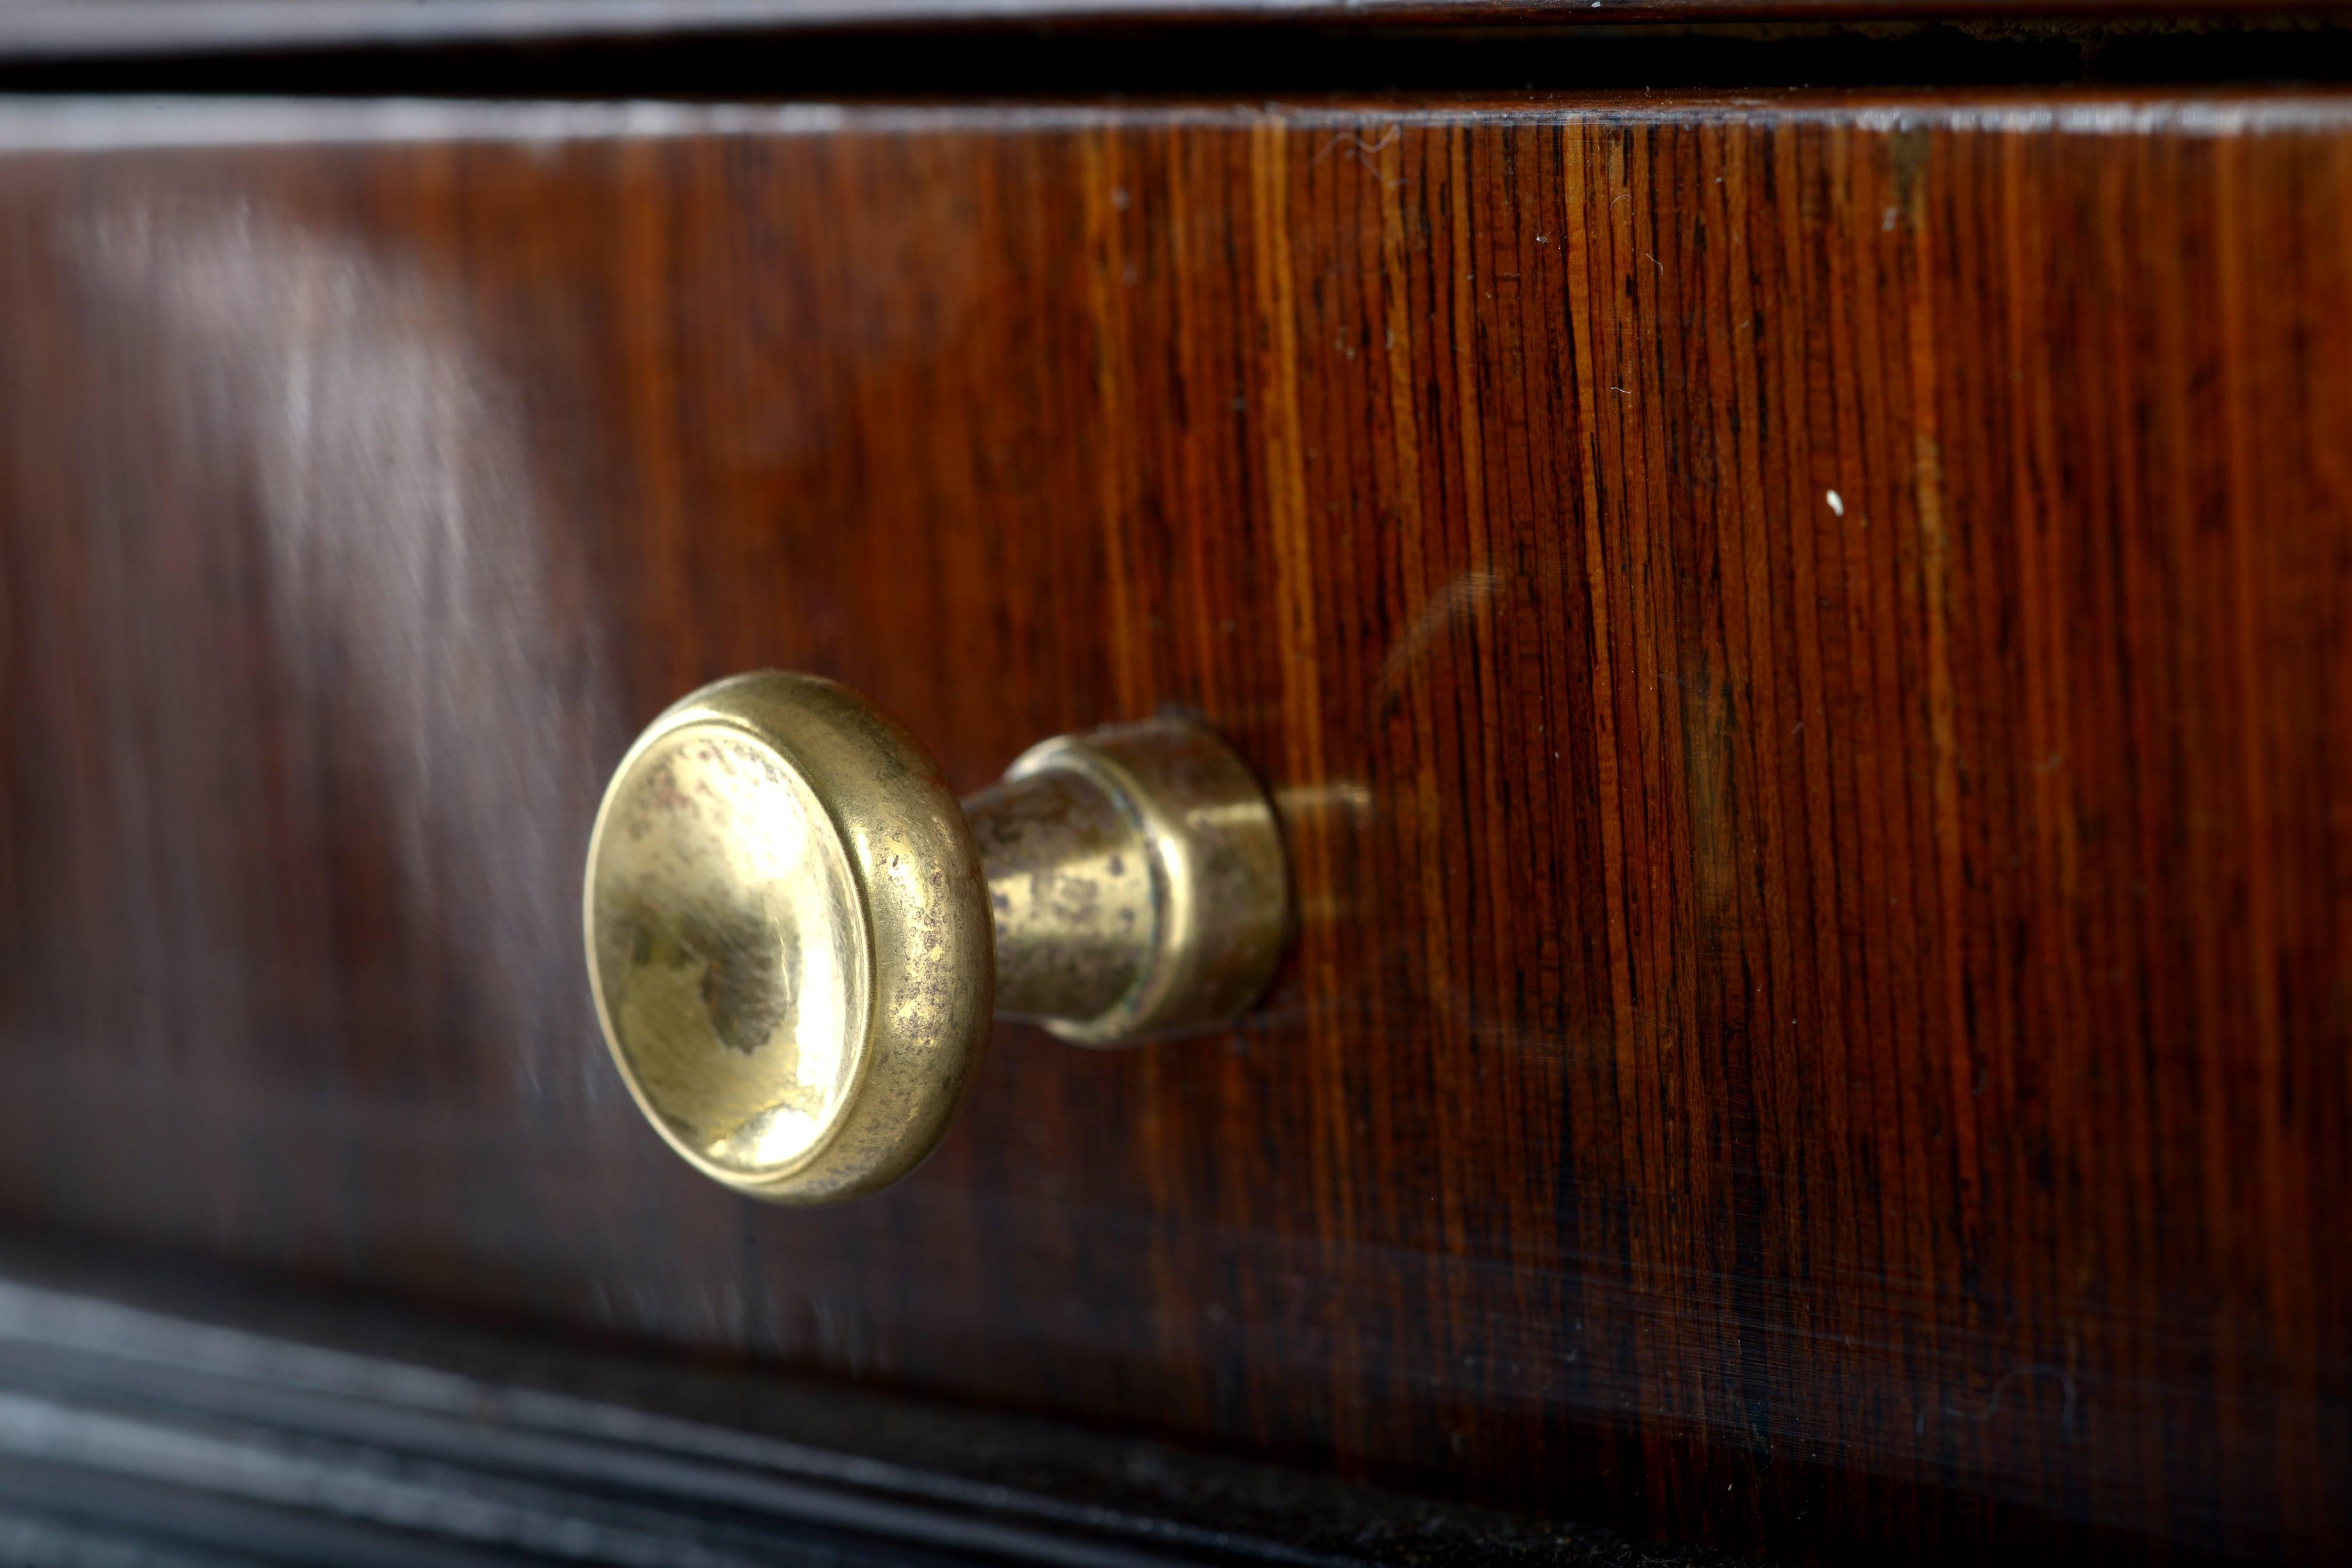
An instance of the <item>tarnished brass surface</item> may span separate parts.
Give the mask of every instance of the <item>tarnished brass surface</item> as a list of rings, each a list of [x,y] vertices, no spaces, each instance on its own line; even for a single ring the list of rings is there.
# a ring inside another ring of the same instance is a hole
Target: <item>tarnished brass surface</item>
[[[625,755],[608,790],[590,845],[583,911],[592,984],[607,1044],[637,1103],[673,1147],[712,1178],[772,1202],[820,1202],[870,1190],[904,1175],[936,1145],[965,1095],[984,1047],[992,1002],[1074,1042],[1104,1047],[1212,1027],[1237,1017],[1269,980],[1287,929],[1287,881],[1272,806],[1239,759],[1207,730],[1175,720],[1150,721],[1046,742],[1018,759],[1003,781],[959,808],[929,757],[899,729],[846,689],[815,678],[769,672],[735,677],[693,694],[659,717]]]
[[[1286,938],[1288,900],[1283,850],[1271,804],[1238,757],[1209,731],[1179,720],[1157,720],[1049,740],[1024,753],[1000,784],[965,803],[985,861],[997,925],[998,1007],[1003,1015],[1033,1019],[1072,1043],[1108,1047],[1198,1030],[1231,1021],[1265,988]]]
[[[845,689],[814,678],[766,672],[730,679],[691,695],[659,717],[623,759],[601,807],[589,850],[584,910],[591,979],[607,1044],[639,1105],[670,1144],[709,1175],[757,1196],[781,1202],[819,1202],[883,1186],[914,1167],[937,1143],[966,1093],[987,1039],[993,970],[984,877],[961,811],[930,760],[902,731]]]
[[[988,874],[994,918],[999,1010],[1006,1016],[1034,1020],[1093,1019],[1115,1008],[1143,980],[1157,918],[1155,879],[1136,823],[1101,786],[1077,773],[1058,770],[992,786],[964,802]]]

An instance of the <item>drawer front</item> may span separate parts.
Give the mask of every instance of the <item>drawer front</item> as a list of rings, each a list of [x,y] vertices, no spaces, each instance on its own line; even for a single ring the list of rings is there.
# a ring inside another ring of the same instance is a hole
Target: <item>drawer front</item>
[[[1749,96],[1284,108],[721,109],[25,102],[0,111],[0,1214],[12,1225],[179,1250],[408,1300],[1034,1408],[1751,1550],[1930,1539],[1969,1551],[2027,1530],[2265,1553],[2342,1546],[2352,1445],[2352,1264],[2332,1237],[2352,1173],[2352,100]],[[934,1161],[884,1195],[822,1213],[760,1207],[697,1178],[647,1131],[598,1046],[579,950],[580,865],[600,785],[635,730],[697,683],[763,665],[833,675],[897,715],[971,790],[1040,735],[1175,709],[1213,724],[1266,780],[1284,819],[1300,921],[1292,958],[1245,1026],[1209,1041],[1093,1054],[1003,1026],[969,1111]]]

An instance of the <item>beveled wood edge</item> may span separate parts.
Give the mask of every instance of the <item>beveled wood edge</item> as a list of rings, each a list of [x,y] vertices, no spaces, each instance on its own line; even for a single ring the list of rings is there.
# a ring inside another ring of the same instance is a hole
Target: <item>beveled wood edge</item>
[[[204,1264],[0,1238],[0,1538],[143,1552],[171,1563],[292,1547],[344,1560],[530,1557],[559,1535],[582,1561],[631,1560],[593,1549],[604,1535],[640,1555],[647,1542],[756,1554],[816,1538],[934,1565],[947,1555],[1098,1568],[1253,1563],[1330,1568],[1359,1564],[1723,1564],[1722,1556],[1388,1494],[1341,1481],[1046,1422],[747,1368],[730,1370],[544,1336],[502,1333],[367,1301],[282,1289]]]
[[[2352,89],[2238,87],[2209,89],[2074,88],[1599,91],[1103,102],[697,104],[662,101],[555,102],[383,98],[338,99],[80,95],[0,96],[0,154],[144,150],[457,142],[537,145],[561,142],[877,134],[1030,133],[1117,129],[1247,127],[1275,122],[1297,130],[1351,130],[1369,121],[1406,126],[1447,124],[1466,115],[1500,123],[1776,121],[1874,132],[1932,130],[2086,135],[2236,135],[2339,132],[2352,124]]]

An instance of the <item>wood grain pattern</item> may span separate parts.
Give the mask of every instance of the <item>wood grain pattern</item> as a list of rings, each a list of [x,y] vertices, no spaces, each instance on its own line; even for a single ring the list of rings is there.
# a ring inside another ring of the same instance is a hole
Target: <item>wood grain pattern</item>
[[[2352,1543],[2352,1264],[2335,1237],[2352,1170],[2352,99],[1785,95],[1227,108],[782,110],[18,105],[0,123],[0,1213],[13,1225],[185,1251],[427,1303],[1076,1415],[1464,1497],[1791,1557],[2045,1547],[2314,1558]],[[1040,735],[1179,705],[1230,734],[1278,792],[1303,895],[1303,936],[1263,1016],[1230,1039],[1092,1055],[1009,1027],[944,1153],[893,1194],[832,1213],[762,1210],[699,1181],[660,1149],[599,1057],[576,953],[577,859],[602,777],[637,725],[697,682],[771,663],[846,679],[910,724],[971,789]]]

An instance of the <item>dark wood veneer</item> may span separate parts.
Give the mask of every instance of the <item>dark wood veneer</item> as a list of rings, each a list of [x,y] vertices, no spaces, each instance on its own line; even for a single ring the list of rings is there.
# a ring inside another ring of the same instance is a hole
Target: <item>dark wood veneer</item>
[[[2352,1543],[2352,1261],[2336,1234],[2352,1181],[2352,100],[2339,96],[1861,98],[1772,94],[1496,102],[907,110],[165,107],[146,119],[26,103],[0,115],[0,1216],[528,1321],[585,1327],[1337,1466],[1433,1491],[1781,1552],[2059,1543],[2313,1556]],[[602,777],[635,728],[694,683],[761,664],[816,669],[868,691],[976,787],[1041,735],[1177,705],[1232,736],[1284,803],[1304,931],[1261,1017],[1228,1039],[1093,1055],[1008,1027],[946,1152],[893,1194],[829,1213],[757,1208],[693,1176],[640,1123],[594,1042],[574,931],[580,851]]]

